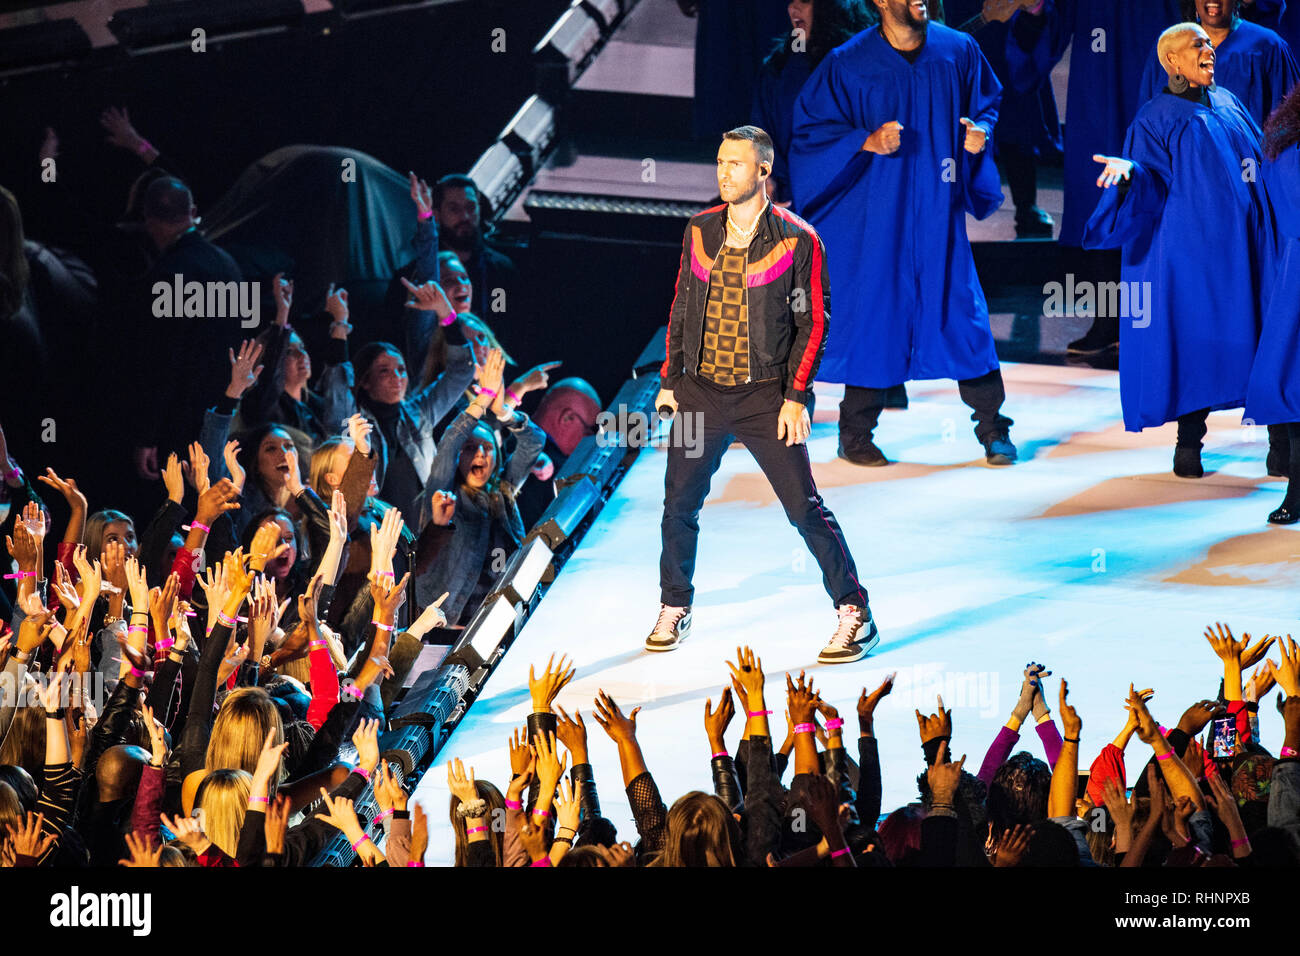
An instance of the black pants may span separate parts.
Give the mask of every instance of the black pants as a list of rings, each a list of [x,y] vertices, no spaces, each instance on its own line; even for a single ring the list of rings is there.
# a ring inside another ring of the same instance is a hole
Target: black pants
[[[1016,210],[1017,223],[1027,218],[1030,210],[1037,204],[1037,165],[1034,149],[1000,142],[998,160],[1007,181]]]
[[[996,434],[1005,434],[1014,421],[1000,414],[1000,409],[1005,400],[1005,388],[999,367],[977,378],[958,381],[959,392],[963,402],[974,410],[971,417],[976,424],[975,435],[982,442]],[[860,448],[871,439],[890,390],[847,386],[840,407],[839,423],[841,444],[846,449]]]
[[[732,440],[742,440],[772,486],[791,524],[798,530],[822,571],[824,587],[837,606],[845,604],[867,607],[868,600],[839,525],[820,497],[813,479],[806,445],[788,446],[776,437],[779,411],[784,397],[778,381],[724,388],[685,375],[673,391],[679,407],[666,469],[661,562],[661,602],[671,606],[689,606],[693,600],[692,580],[696,560],[700,510],[709,492],[712,478]],[[682,440],[686,416],[692,416],[694,446],[686,449]]]

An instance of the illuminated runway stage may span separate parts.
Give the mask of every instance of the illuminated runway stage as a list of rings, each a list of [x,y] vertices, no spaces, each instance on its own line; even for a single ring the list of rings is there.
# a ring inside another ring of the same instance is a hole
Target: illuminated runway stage
[[[1130,680],[1157,689],[1151,712],[1169,726],[1194,699],[1215,695],[1222,669],[1201,634],[1207,622],[1224,621],[1253,634],[1293,632],[1300,568],[1300,531],[1264,522],[1285,491],[1285,480],[1264,478],[1267,430],[1242,428],[1238,411],[1211,414],[1201,481],[1180,479],[1171,473],[1174,426],[1132,435],[1122,430],[1116,373],[1067,367],[1006,365],[1007,405],[1022,462],[1010,468],[987,468],[953,381],[910,383],[911,409],[885,413],[875,437],[894,465],[874,470],[836,459],[838,387],[821,385],[810,450],[819,489],[844,528],[881,631],[882,642],[864,661],[833,667],[814,664],[836,621],[817,569],[749,454],[737,445],[725,458],[702,514],[693,634],[676,653],[647,655],[641,645],[658,612],[657,571],[665,453],[643,452],[416,791],[432,818],[429,865],[450,863],[453,843],[447,819],[446,760],[457,756],[504,791],[509,779],[506,737],[528,714],[527,668],[557,650],[569,653],[579,670],[557,702],[588,716],[597,687],[610,692],[626,710],[640,704],[639,740],[667,803],[691,789],[712,789],[702,707],[728,682],[725,660],[741,642],[757,648],[767,673],[774,736],[783,736],[784,672],[807,668],[852,729],[857,693],[897,670],[896,689],[877,712],[886,812],[913,799],[921,758],[913,708],[934,709],[936,689],[954,711],[954,752],[977,766],[1015,700],[1024,664],[1033,659],[1051,666],[1051,707],[1063,675],[1083,722],[1084,767],[1124,724],[1123,698]],[[586,720],[602,807],[625,839],[636,841],[614,747],[594,720]],[[1265,745],[1277,744],[1282,726],[1270,700],[1260,713]],[[1041,757],[1037,735],[1028,728],[1020,743]],[[727,740],[733,752],[743,721],[735,721]]]

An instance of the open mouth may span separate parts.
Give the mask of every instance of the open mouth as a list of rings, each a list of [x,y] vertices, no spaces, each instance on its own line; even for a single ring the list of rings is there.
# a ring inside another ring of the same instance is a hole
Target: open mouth
[[[792,18],[792,28],[796,30],[806,30],[806,23],[800,18]]]
[[[491,472],[490,464],[485,463],[472,465],[469,472],[470,477],[480,481],[486,482]]]
[[[1210,3],[1206,5],[1206,15],[1212,17],[1217,17],[1223,12],[1223,6],[1219,3]]]
[[[471,296],[468,292],[459,292],[453,294],[451,298],[454,306],[466,306],[469,304]]]
[[[910,5],[911,10],[919,17],[928,17],[928,8],[925,2],[921,2],[921,0],[914,0]]]

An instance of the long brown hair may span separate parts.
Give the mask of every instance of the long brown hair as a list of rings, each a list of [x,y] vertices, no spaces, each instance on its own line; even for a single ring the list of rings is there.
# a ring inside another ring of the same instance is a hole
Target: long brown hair
[[[503,865],[503,838],[505,806],[504,797],[494,785],[484,780],[475,780],[478,795],[487,802],[488,808],[485,816],[488,827],[488,839],[494,855],[495,865],[499,867]],[[464,822],[456,817],[456,811],[462,803],[454,794],[450,799],[449,815],[455,837],[455,867],[465,867],[469,866],[468,845]],[[501,821],[500,827],[496,821]]]
[[[665,867],[735,867],[741,852],[739,828],[729,808],[715,795],[693,790],[679,798],[668,811],[667,832],[663,851],[650,865]]]

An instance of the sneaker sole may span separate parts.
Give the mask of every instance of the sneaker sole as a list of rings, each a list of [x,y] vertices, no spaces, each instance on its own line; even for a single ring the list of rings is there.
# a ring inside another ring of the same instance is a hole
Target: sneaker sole
[[[1119,343],[1115,343],[1108,345],[1099,347],[1081,348],[1073,348],[1067,347],[1065,354],[1079,356],[1093,356],[1102,355],[1113,350],[1118,350]]]
[[[676,649],[690,635],[690,624],[684,630],[680,631],[676,640],[670,643],[653,643],[649,637],[645,643],[645,649],[649,652],[668,652]]]
[[[868,655],[880,641],[880,636],[873,619],[871,634],[866,638],[857,643],[857,654],[851,657],[845,656],[827,657],[824,650],[818,657],[818,663],[827,664],[841,664],[854,662]]]

